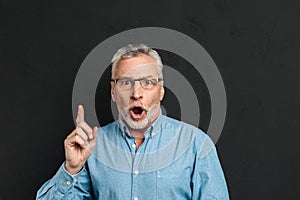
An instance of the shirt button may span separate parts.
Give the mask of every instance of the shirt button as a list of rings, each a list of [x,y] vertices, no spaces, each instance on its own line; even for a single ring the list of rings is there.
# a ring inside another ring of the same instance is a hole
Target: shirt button
[[[132,200],[138,200],[138,197],[134,197],[134,199]]]
[[[136,145],[135,144],[130,145],[133,146],[131,147],[135,149],[136,147]]]
[[[69,185],[72,183],[69,181],[67,181],[66,184]]]
[[[138,169],[137,171],[136,169],[134,172],[135,175],[138,175],[139,173]]]

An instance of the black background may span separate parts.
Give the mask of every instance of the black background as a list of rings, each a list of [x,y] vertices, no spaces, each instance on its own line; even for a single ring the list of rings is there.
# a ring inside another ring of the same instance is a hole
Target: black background
[[[107,38],[122,31],[134,28],[150,26],[174,29],[192,37],[206,49],[217,65],[221,74],[226,88],[228,104],[226,122],[221,136],[217,144],[219,154],[227,180],[231,198],[235,200],[272,199],[296,199],[300,196],[299,183],[299,172],[300,162],[298,145],[300,137],[299,126],[299,52],[300,48],[299,1],[259,0],[159,1],[118,1],[105,2],[99,1],[16,1],[0,0],[0,85],[1,99],[0,118],[1,132],[0,158],[1,164],[0,199],[34,199],[37,190],[47,179],[51,178],[64,160],[63,140],[74,128],[71,105],[72,90],[77,71],[85,57],[92,49]],[[107,116],[105,112],[97,115]],[[204,126],[208,124],[207,119]]]

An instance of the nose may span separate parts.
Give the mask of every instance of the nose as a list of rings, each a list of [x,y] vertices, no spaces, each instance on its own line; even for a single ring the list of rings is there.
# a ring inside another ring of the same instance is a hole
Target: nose
[[[136,100],[141,100],[143,97],[143,89],[139,81],[136,81],[132,89],[132,92],[131,99]]]

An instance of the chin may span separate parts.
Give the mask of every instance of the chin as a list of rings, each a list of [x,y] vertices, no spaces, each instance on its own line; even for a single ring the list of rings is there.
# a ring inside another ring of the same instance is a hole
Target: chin
[[[134,121],[134,120],[130,118],[130,119],[125,120],[128,126],[132,129],[136,130],[140,130],[144,129],[150,124],[149,120],[146,119],[148,118],[146,118],[142,120]]]
[[[151,125],[151,124],[158,115],[159,113],[159,108],[161,107],[152,106],[154,107],[150,107],[150,109],[146,112],[144,117],[140,119],[134,119],[132,118],[130,113],[130,109],[122,109],[122,110],[121,114],[122,118],[131,129],[138,130],[142,130],[146,128]]]

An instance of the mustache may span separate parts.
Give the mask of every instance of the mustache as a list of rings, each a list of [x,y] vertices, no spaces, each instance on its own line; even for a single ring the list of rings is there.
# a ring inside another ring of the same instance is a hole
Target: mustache
[[[140,103],[135,102],[131,104],[126,106],[121,107],[122,110],[127,111],[128,111],[134,107],[141,107],[145,112],[146,110],[146,113],[150,111],[148,110],[154,109],[152,108],[156,108],[155,107],[160,105],[160,103],[149,106],[146,106],[141,103]]]
[[[127,106],[125,106],[121,109],[128,111],[133,108],[136,107],[141,107],[144,111],[148,112],[151,107],[152,106],[148,107],[150,106],[145,106],[141,103],[135,103],[137,102],[133,103]]]

